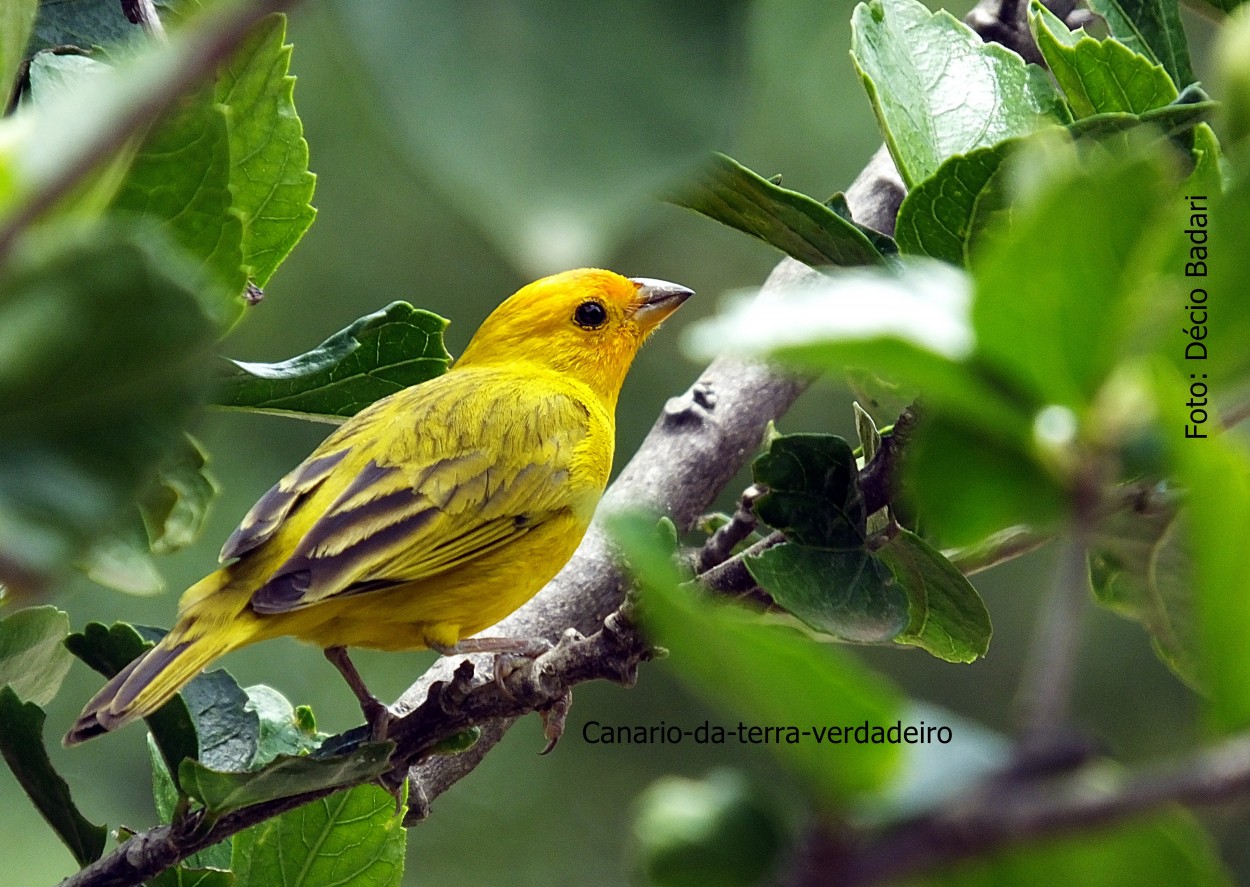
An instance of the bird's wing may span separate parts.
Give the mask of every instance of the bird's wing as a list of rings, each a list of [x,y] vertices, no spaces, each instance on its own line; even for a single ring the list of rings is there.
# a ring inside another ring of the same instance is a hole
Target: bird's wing
[[[288,503],[285,491],[273,499],[277,506],[249,516],[253,528],[279,524],[267,531],[276,546],[289,552],[251,596],[251,608],[260,613],[286,612],[309,606],[336,594],[353,593],[424,578],[453,568],[517,539],[555,514],[584,505],[588,490],[575,488],[569,474],[591,426],[588,410],[578,399],[562,393],[533,393],[523,384],[490,384],[465,372],[464,377],[421,392],[431,382],[400,393],[411,402],[374,412],[365,423],[342,427],[349,455],[339,457],[318,480],[311,480],[336,452],[314,456],[287,478],[302,475],[304,483],[283,481],[278,488],[296,492],[308,484],[322,487],[314,497],[308,489]],[[282,523],[308,527],[300,536],[283,545]],[[323,508],[314,518],[300,509]]]

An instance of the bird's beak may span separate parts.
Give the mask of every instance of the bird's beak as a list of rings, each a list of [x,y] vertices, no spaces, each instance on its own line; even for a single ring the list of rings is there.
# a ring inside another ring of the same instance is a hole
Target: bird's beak
[[[633,303],[633,315],[643,328],[649,330],[653,329],[685,302],[695,291],[678,284],[649,278],[630,278],[637,288],[637,293]]]

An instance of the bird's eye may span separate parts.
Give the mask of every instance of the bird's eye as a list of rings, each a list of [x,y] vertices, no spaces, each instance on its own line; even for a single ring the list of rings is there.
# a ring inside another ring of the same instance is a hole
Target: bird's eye
[[[607,320],[607,311],[601,302],[590,300],[580,304],[576,309],[574,315],[574,321],[580,326],[587,329],[595,329],[602,326]]]

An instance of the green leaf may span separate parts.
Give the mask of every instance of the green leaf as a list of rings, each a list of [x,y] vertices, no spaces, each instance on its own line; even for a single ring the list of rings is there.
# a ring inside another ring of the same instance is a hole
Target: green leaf
[[[1250,16],[1241,14],[1234,17],[1223,27],[1216,46],[1217,71],[1216,82],[1220,84],[1225,123],[1224,134],[1231,147],[1243,146],[1250,135]]]
[[[776,437],[770,443],[768,451],[757,457],[752,464],[754,483],[767,487],[767,492],[755,501],[754,512],[761,520],[785,534],[788,539],[805,546],[830,549],[863,548],[866,516],[862,495],[858,487],[856,460],[848,443],[840,437],[826,434],[796,434]]]
[[[1068,130],[1074,137],[1095,140],[1125,133],[1146,126],[1157,127],[1165,136],[1176,137],[1200,128],[1201,123],[1212,118],[1219,107],[1219,103],[1207,99],[1200,89],[1192,87],[1173,103],[1140,114],[1113,112],[1092,115],[1069,125]],[[1214,194],[1219,189],[1211,189]]]
[[[0,97],[6,104],[12,95],[17,74],[24,57],[24,51],[32,30],[39,4],[37,0],[9,0],[0,9]]]
[[[1087,35],[1083,29],[1071,33],[1062,21],[1038,2],[1034,0],[1030,11],[1029,22],[1040,49],[1078,119],[1101,113],[1125,112],[1138,114],[1165,106],[1178,98],[1177,86],[1161,65],[1115,39],[1097,40]]]
[[[203,528],[209,506],[218,493],[217,483],[207,469],[207,454],[197,440],[185,434],[179,445],[172,450],[160,466],[155,479],[139,503],[151,550],[157,554],[170,554],[181,550],[196,540]]]
[[[1165,884],[1171,887],[1232,887],[1233,882],[1219,857],[1216,843],[1190,813],[1176,809],[1146,818],[1081,830],[1076,833],[977,855],[976,860],[940,868],[900,883],[898,887],[993,887],[1053,883],[1057,872],[1078,872],[1081,887],[1137,887],[1144,884]]]
[[[52,249],[27,249],[14,256],[0,278],[0,581],[17,588],[51,576],[69,564],[132,507],[152,468],[177,442],[204,389],[213,328],[198,302],[198,277],[170,257],[156,233],[112,224],[46,229]]]
[[[630,857],[642,883],[656,887],[693,887],[710,884],[719,887],[756,887],[767,882],[787,848],[786,829],[768,794],[737,771],[719,768],[699,780],[666,774],[652,783],[635,799]]]
[[[882,261],[882,253],[856,224],[829,207],[803,194],[780,187],[722,154],[714,154],[708,168],[681,192],[669,198],[674,204],[692,209],[728,226],[752,235],[813,268],[828,265],[845,266],[877,264]]]
[[[223,769],[246,769],[254,760],[258,746],[259,728],[256,713],[244,710],[247,698],[232,677],[220,669],[197,675],[168,703],[145,720],[173,773],[184,758],[195,758],[207,766]],[[65,641],[69,650],[93,669],[110,678],[165,634],[163,630],[119,622],[109,627],[93,622],[86,625],[81,633],[72,635]]]
[[[64,646],[64,640],[69,632],[69,622],[67,614],[50,605],[19,610],[0,621],[0,686],[10,686],[19,699],[45,707],[54,698],[72,662],[72,657]]]
[[[42,709],[33,702],[22,702],[10,686],[2,686],[0,690],[0,750],[17,780],[41,814],[69,848],[80,865],[85,866],[101,856],[106,842],[107,830],[90,822],[79,812],[70,794],[69,787],[53,767],[43,743],[43,728],[46,716]]]
[[[939,552],[907,529],[901,529],[891,541],[876,552],[877,557],[889,568],[898,584],[906,593],[909,607],[909,620],[905,630],[895,638],[897,643],[920,647],[936,657],[951,662],[973,662],[987,653],[992,632],[990,617],[980,596],[959,570]]]
[[[1239,533],[1232,530],[1250,523],[1250,451],[1236,434],[1214,434],[1206,438],[1186,438],[1186,427],[1192,420],[1187,403],[1192,393],[1185,380],[1159,359],[1153,367],[1152,393],[1159,426],[1177,481],[1185,490],[1184,530],[1183,543],[1192,564],[1191,577],[1195,607],[1199,683],[1205,690],[1207,723],[1219,733],[1232,733],[1250,725],[1250,610],[1244,604],[1250,596],[1250,576],[1245,569],[1244,547]]]
[[[1246,333],[1250,328],[1250,300],[1243,298],[1250,289],[1250,263],[1244,259],[1250,252],[1250,175],[1244,170],[1223,195],[1188,192],[1174,230],[1183,250],[1178,271],[1184,274],[1180,291],[1168,291],[1183,307],[1194,303],[1191,294],[1208,306],[1210,314],[1181,312],[1182,343],[1170,329],[1163,330],[1168,354],[1186,377],[1192,373],[1206,380],[1216,399],[1226,404],[1250,388],[1250,349],[1244,348]],[[1205,316],[1205,349],[1192,351],[1206,357],[1185,359],[1194,323],[1188,321],[1191,316],[1200,321]]]
[[[207,456],[191,435],[184,435],[182,440],[167,456],[139,500],[134,518],[96,542],[86,557],[85,570],[91,579],[114,589],[133,594],[154,594],[164,590],[165,583],[151,555],[173,553],[190,544],[200,533],[211,502],[218,492],[216,483],[206,469]]]
[[[144,138],[112,207],[116,212],[143,215],[157,224],[204,269],[206,279],[213,282],[206,299],[218,328],[223,332],[237,320],[244,308],[243,224],[232,204],[231,145],[226,107],[216,103],[210,92],[203,90],[183,101],[172,114],[159,122]]]
[[[451,361],[441,339],[447,320],[403,302],[395,302],[380,311],[362,317],[309,352],[280,363],[265,364],[231,361],[233,368],[218,393],[216,403],[228,407],[339,422],[385,396],[443,374]]]
[[[853,59],[866,89],[889,148],[905,183],[911,187],[931,177],[948,157],[991,146],[1009,138],[1026,135],[1047,124],[1067,121],[1067,111],[1044,71],[997,44],[986,44],[969,28],[945,11],[933,13],[916,0],[871,0],[856,7],[853,16]]]
[[[78,564],[88,578],[97,583],[128,594],[143,596],[159,594],[165,587],[164,579],[150,556],[148,543],[140,521],[131,521],[96,540]]]
[[[1137,281],[1134,269],[1147,263],[1141,253],[1154,237],[1154,226],[1168,208],[1165,184],[1169,176],[1159,156],[1135,151],[1126,157],[1097,157],[1056,172],[1032,196],[1013,207],[1012,225],[988,232],[974,258],[973,273],[977,292],[972,311],[978,356],[1021,389],[1033,392],[1039,403],[1061,404],[1078,411],[1087,404],[1125,349],[1130,299]],[[1070,261],[1056,262],[1055,256],[1070,256]]]
[[[1185,551],[1179,517],[1175,509],[1161,508],[1152,512],[1118,511],[1099,523],[1090,549],[1089,564],[1091,585],[1096,601],[1124,617],[1139,622],[1149,634],[1156,652],[1164,663],[1187,683],[1196,686],[1199,678],[1193,591],[1190,580],[1192,566]]]
[[[991,214],[1003,208],[1003,190],[992,186],[996,174],[1005,158],[1019,144],[1018,140],[1005,140],[995,145],[948,157],[931,176],[909,191],[899,210],[895,235],[902,253],[926,255],[962,267],[968,266],[972,246]]]
[[[892,685],[833,646],[818,643],[787,627],[766,624],[736,606],[707,604],[682,587],[668,553],[658,548],[650,520],[617,517],[610,527],[643,590],[642,617],[648,634],[672,653],[666,662],[702,696],[746,725],[795,725],[828,739],[829,725],[892,725],[900,713],[901,699]],[[768,744],[819,798],[835,805],[881,786],[893,773],[900,756],[897,745],[849,743],[828,748],[813,734],[794,744],[783,742]]]
[[[308,171],[308,147],[293,101],[294,78],[288,74],[292,46],[285,44],[286,16],[276,13],[260,21],[218,76],[214,95],[228,116],[231,166],[230,181],[234,199],[232,208],[242,217],[242,258],[254,283],[263,287],[312,223],[315,213],[311,203],[316,177]]]
[[[887,568],[865,549],[833,550],[783,543],[745,560],[748,571],[777,604],[816,630],[856,643],[882,643],[895,638],[908,625],[908,597]]]
[[[153,780],[153,797],[160,821],[167,824],[172,822],[181,797],[170,771],[153,736],[149,733],[146,737]],[[207,869],[228,870],[231,864],[232,838],[227,838],[187,857],[180,865],[190,869]]]
[[[315,791],[348,786],[371,780],[386,772],[394,742],[368,742],[347,754],[323,757],[279,755],[259,769],[248,771],[227,771],[211,768],[196,760],[184,759],[179,768],[179,784],[187,794],[204,805],[209,816],[216,818],[247,806]]]
[[[1104,19],[1112,36],[1132,50],[1162,65],[1178,89],[1190,85],[1195,79],[1190,62],[1187,42],[1183,29],[1176,0],[1089,0],[1089,8]],[[1235,2],[1231,2],[1225,9],[1231,9]]]
[[[751,4],[742,0],[710,4],[679,4],[610,0],[589,4],[542,0],[500,14],[499,27],[487,27],[458,0],[371,0],[359,8],[335,7],[340,32],[357,48],[364,93],[381,104],[407,158],[449,206],[473,221],[519,267],[542,271],[607,259],[617,238],[633,236],[638,211],[691,172],[732,130],[742,115]],[[413,35],[428,35],[413,52]]]
[[[1020,524],[1042,530],[1056,525],[1066,513],[1067,497],[1062,487],[1018,441],[1005,435],[982,432],[942,415],[925,417],[910,439],[905,457],[903,489],[908,506],[923,517],[927,537],[938,540],[943,547],[970,545],[1001,529]]]
[[[188,866],[185,862],[166,870],[145,882],[145,887],[234,887],[237,882],[233,872],[217,868],[199,868]]]
[[[305,706],[298,710],[279,692],[265,685],[256,685],[246,689],[248,700],[247,707],[256,713],[259,720],[259,741],[253,767],[266,765],[279,755],[296,756],[307,754],[317,749],[328,734],[318,732],[310,712]]]
[[[47,103],[58,94],[79,88],[91,79],[102,76],[111,70],[110,65],[88,55],[76,52],[59,52],[43,51],[33,56],[29,64],[30,97],[33,102]]]
[[[16,192],[28,198],[34,188],[47,183],[43,175],[54,170],[55,158],[67,163],[79,162],[75,157],[65,157],[66,149],[72,153],[72,140],[85,138],[86,130],[79,128],[80,121],[93,119],[96,108],[109,104],[102,97],[111,94],[116,103],[117,94],[113,87],[119,76],[111,65],[81,51],[59,49],[38,52],[29,63],[27,87],[11,124],[10,149]],[[95,219],[107,208],[120,186],[135,151],[138,139],[132,138],[112,152],[87,175],[78,177],[78,183],[56,206],[58,212],[78,215],[85,219]],[[115,107],[116,113],[123,113],[123,108]],[[8,208],[1,199],[0,207]]]
[[[273,887],[277,885],[352,885],[356,887],[399,887],[403,877],[407,835],[403,826],[405,798],[399,799],[377,786],[363,785],[311,803],[242,831],[235,837],[232,867],[237,876],[237,887]]]
[[[1220,194],[1223,190],[1223,173],[1221,169],[1221,147],[1210,125],[1200,124],[1194,128],[1194,142],[1191,152],[1194,159],[1194,168],[1185,184],[1183,191],[1187,196],[1196,194],[1213,195]]]

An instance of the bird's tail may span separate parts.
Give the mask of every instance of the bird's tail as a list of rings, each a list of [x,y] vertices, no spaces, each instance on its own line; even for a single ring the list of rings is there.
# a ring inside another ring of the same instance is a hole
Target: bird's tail
[[[83,712],[62,741],[66,747],[116,729],[154,713],[213,660],[230,650],[243,645],[238,637],[222,631],[205,631],[207,627],[186,611],[176,627],[151,649],[144,652],[114,676],[85,706]],[[189,590],[188,595],[211,582],[219,590],[227,581],[220,571],[207,577]]]

